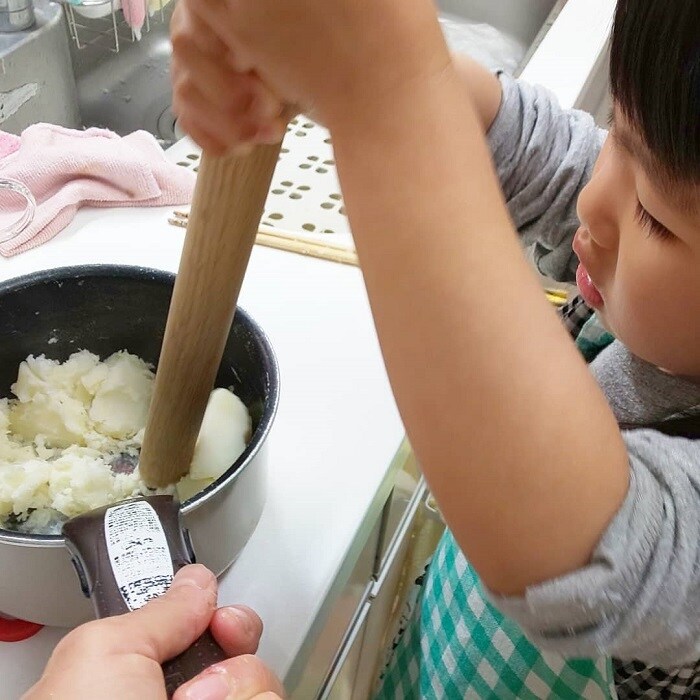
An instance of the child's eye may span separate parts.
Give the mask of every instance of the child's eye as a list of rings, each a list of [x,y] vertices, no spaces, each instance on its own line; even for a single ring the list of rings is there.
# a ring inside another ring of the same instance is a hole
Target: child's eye
[[[642,206],[641,202],[637,201],[636,219],[644,229],[645,228],[649,236],[653,236],[662,239],[670,239],[674,237],[672,232],[657,220]]]

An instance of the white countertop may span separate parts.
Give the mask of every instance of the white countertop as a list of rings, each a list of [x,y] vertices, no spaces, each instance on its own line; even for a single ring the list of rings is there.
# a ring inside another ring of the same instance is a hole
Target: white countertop
[[[386,477],[392,459],[403,438],[403,429],[386,377],[360,273],[356,268],[255,246],[239,302],[267,332],[279,359],[281,378],[281,402],[269,440],[269,492],[261,522],[242,554],[220,581],[220,603],[243,603],[256,609],[266,624],[260,654],[282,678],[286,675],[332,585],[358,531]],[[0,259],[0,281],[36,270],[68,265],[104,262],[150,266],[174,272],[177,268],[184,232],[166,223],[172,209],[83,210],[68,229],[46,245],[11,259]],[[63,630],[44,629],[34,638],[20,643],[0,643],[0,676],[3,680],[3,697],[15,699],[35,680]]]

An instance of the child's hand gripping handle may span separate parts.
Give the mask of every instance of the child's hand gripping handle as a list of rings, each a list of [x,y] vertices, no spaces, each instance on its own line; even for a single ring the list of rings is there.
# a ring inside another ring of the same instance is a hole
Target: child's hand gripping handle
[[[98,509],[72,519],[64,525],[63,532],[85,595],[90,597],[97,617],[106,617],[126,613],[139,608],[168,589],[175,573],[184,566],[194,562],[194,555],[187,532],[182,527],[178,502],[169,496],[154,496],[127,501]],[[172,696],[177,688],[200,673],[212,664],[229,658],[207,630],[190,648],[162,665],[168,697]]]

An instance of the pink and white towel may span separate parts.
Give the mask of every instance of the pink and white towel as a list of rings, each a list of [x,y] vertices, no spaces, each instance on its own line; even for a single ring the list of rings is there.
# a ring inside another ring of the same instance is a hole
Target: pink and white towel
[[[37,204],[35,216],[27,228],[14,238],[0,245],[0,254],[9,257],[37,246],[51,239],[70,223],[81,206],[104,207],[130,207],[184,205],[191,201],[196,175],[190,170],[169,162],[154,136],[141,130],[124,137],[106,130],[93,128],[81,131],[45,124],[29,126],[19,137],[0,132],[0,178],[9,178],[22,182],[32,192]],[[15,194],[0,191],[0,231],[10,225],[22,215],[23,205]]]
[[[146,0],[122,0],[122,10],[127,23],[134,33],[135,38],[139,41],[141,40],[142,28],[145,21],[146,11]]]
[[[19,149],[20,145],[20,137],[4,132],[0,132],[0,159],[4,158],[5,156],[10,155]]]

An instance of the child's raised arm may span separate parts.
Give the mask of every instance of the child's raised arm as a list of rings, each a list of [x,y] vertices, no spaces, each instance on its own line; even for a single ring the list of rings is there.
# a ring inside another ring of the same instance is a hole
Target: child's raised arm
[[[585,565],[628,490],[629,472],[627,455],[613,413],[542,293],[537,280],[525,260],[504,203],[482,133],[498,107],[499,95],[485,77],[487,100],[475,102],[449,56],[431,4],[422,0],[373,2],[309,0],[240,0],[226,4],[213,0],[183,0],[183,5],[224,42],[239,68],[253,69],[284,102],[310,106],[332,132],[340,179],[389,375],[408,434],[448,524],[489,588],[507,595]],[[516,315],[494,290],[510,290],[529,313]],[[178,107],[186,112],[191,101],[184,97]]]
[[[489,587],[501,593],[518,593],[530,585],[584,566],[626,494],[629,474],[626,452],[614,418],[600,390],[546,300],[525,259],[509,219],[474,110],[455,74],[449,69],[416,85],[333,129],[336,158],[348,212],[390,378],[410,439],[452,532]],[[517,315],[495,290],[509,290],[529,312]]]

